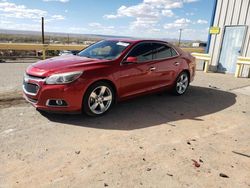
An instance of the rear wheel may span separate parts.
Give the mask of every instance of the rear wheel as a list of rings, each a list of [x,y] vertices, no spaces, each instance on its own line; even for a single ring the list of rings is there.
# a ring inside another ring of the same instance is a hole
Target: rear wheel
[[[186,91],[188,89],[189,83],[189,76],[187,72],[183,72],[181,73],[180,73],[176,80],[175,84],[173,88],[173,93],[176,95],[183,95]]]
[[[84,97],[83,104],[83,109],[86,114],[90,116],[98,116],[103,114],[107,112],[112,106],[114,102],[115,97],[113,88],[107,83],[105,82],[98,82],[89,87]]]

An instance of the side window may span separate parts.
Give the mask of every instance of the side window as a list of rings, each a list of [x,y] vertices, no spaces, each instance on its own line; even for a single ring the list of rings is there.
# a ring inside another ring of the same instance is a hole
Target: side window
[[[164,44],[156,43],[153,44],[154,48],[154,59],[162,59],[172,57],[177,55],[176,51],[170,47]]]
[[[137,57],[138,61],[139,62],[143,62],[152,60],[152,55],[153,57],[152,50],[152,44],[150,43],[143,43],[138,45],[129,53],[128,57]]]
[[[178,55],[176,51],[172,48],[171,47],[172,56],[177,56]]]

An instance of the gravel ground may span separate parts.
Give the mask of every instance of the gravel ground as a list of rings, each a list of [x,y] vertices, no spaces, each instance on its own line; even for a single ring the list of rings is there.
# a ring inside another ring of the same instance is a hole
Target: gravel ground
[[[13,64],[1,63],[0,68],[0,77],[2,81],[0,87],[0,187],[198,187],[250,187],[250,109],[250,93],[241,94],[238,89],[250,86],[250,79],[237,79],[230,75],[197,72],[196,80],[192,84],[185,96],[177,97],[164,93],[141,97],[118,104],[105,116],[98,118],[89,118],[83,115],[67,115],[41,114],[23,100],[21,96],[21,85],[23,72],[29,64]]]
[[[0,87],[0,94],[3,94],[7,92],[20,91],[21,91],[22,87],[22,80],[25,69],[31,64],[29,63],[0,63],[0,80],[1,78]]]

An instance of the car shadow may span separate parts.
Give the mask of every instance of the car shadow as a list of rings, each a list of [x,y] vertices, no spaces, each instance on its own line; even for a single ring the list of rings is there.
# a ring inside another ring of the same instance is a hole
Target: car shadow
[[[199,117],[202,116],[212,114],[225,109],[236,103],[236,95],[232,93],[220,90],[202,87],[190,86],[190,87],[186,94],[182,96],[175,96],[165,93],[156,94],[142,97],[117,104],[110,112],[100,117],[88,117],[84,115],[68,115],[56,114],[42,113],[45,117],[54,122],[78,126],[103,129],[124,130],[131,130],[149,127],[159,125],[165,123],[171,126],[176,126],[170,123],[173,121],[189,119],[200,121],[204,121]]]

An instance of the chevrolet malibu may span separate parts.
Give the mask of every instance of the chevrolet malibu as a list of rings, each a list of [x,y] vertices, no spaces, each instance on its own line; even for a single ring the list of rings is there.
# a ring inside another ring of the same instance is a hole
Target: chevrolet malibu
[[[112,39],[100,41],[94,44],[85,49],[75,56],[62,56],[40,61],[28,67],[24,75],[23,86],[24,98],[39,110],[43,111],[62,112],[67,113],[84,111],[87,115],[94,116],[101,115],[108,111],[116,101],[120,101],[141,95],[164,90],[169,89],[176,95],[183,95],[186,91],[195,74],[195,62],[194,57],[169,43],[163,41],[153,40]]]

